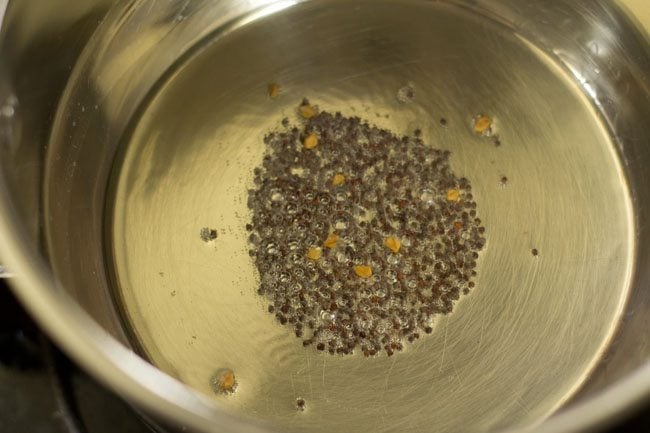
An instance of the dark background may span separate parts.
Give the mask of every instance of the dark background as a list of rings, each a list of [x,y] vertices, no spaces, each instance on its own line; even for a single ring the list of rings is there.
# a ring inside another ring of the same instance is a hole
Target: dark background
[[[156,430],[143,422],[139,415],[128,405],[94,381],[49,342],[15,299],[4,283],[0,280],[0,433],[149,433]],[[650,404],[612,429],[607,433],[630,432],[650,432]]]

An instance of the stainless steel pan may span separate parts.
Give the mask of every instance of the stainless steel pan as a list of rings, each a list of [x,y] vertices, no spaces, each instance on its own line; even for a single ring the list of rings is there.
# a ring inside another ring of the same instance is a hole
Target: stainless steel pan
[[[594,430],[646,401],[650,394],[649,321],[648,142],[650,50],[643,23],[630,16],[622,2],[481,0],[469,1],[160,1],[152,0],[67,2],[9,2],[2,27],[0,53],[0,247],[18,296],[56,341],[93,374],[136,405],[162,419],[174,430],[219,431],[536,431],[549,432]],[[421,127],[426,142],[451,151],[452,167],[472,180],[479,212],[488,230],[488,245],[480,257],[476,290],[459,301],[451,315],[438,317],[434,332],[394,358],[345,358],[313,353],[269,316],[255,290],[258,276],[246,254],[246,189],[264,152],[262,135],[290,115],[305,95],[325,109],[360,116],[402,134]],[[211,376],[221,368],[233,368],[240,386],[231,397],[212,393]],[[471,133],[471,120],[477,113],[490,113],[498,130],[500,145]],[[208,246],[198,236],[202,226],[216,226],[220,236]],[[402,104],[395,95],[405,84],[414,87],[414,100]],[[270,81],[282,85],[281,97],[269,99],[265,88]],[[297,397],[306,399],[307,411],[295,411]]]

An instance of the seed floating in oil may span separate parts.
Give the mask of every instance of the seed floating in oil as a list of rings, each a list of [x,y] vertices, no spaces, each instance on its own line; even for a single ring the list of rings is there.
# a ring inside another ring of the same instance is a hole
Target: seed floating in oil
[[[479,135],[488,136],[491,134],[492,124],[492,119],[485,115],[479,115],[474,118],[473,129],[475,133]]]
[[[335,248],[340,238],[336,233],[330,233],[326,240],[324,241],[323,246],[326,248],[332,249]]]
[[[216,393],[225,394],[230,394],[234,392],[237,387],[237,383],[234,372],[229,369],[222,369],[217,371],[214,375],[211,380],[211,384],[213,389]]]
[[[446,194],[446,198],[447,200],[452,202],[456,202],[460,200],[460,191],[457,189],[449,189]]]
[[[386,247],[390,249],[393,253],[398,253],[401,247],[401,242],[398,238],[391,236],[390,236],[385,239],[385,243]]]
[[[267,88],[267,91],[270,98],[276,98],[280,93],[280,86],[276,83],[270,83]]]
[[[343,185],[345,182],[345,177],[344,175],[339,173],[334,176],[332,180],[332,185],[337,186]]]
[[[316,115],[316,109],[307,101],[309,100],[303,100],[302,104],[299,106],[298,110],[300,115],[305,119],[310,119]]]
[[[312,247],[308,249],[307,256],[310,260],[316,261],[320,259],[322,254],[322,252],[320,248]]]
[[[354,271],[357,276],[361,278],[368,278],[372,277],[372,267],[367,265],[357,265],[355,266],[354,267]]]
[[[318,144],[318,138],[315,133],[311,133],[305,138],[303,143],[305,148],[310,150],[315,148]]]

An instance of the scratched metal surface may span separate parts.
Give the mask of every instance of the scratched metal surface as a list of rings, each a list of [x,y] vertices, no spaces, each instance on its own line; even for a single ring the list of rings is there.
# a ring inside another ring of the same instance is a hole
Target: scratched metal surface
[[[381,3],[350,8],[296,7],[277,17],[252,22],[209,44],[175,70],[145,107],[125,147],[124,161],[116,180],[111,237],[115,276],[126,316],[142,348],[154,364],[205,394],[211,394],[209,379],[218,368],[233,368],[240,384],[235,396],[213,397],[224,405],[291,431],[459,431],[479,431],[537,423],[561,405],[583,381],[608,342],[621,311],[631,273],[632,225],[629,196],[609,138],[591,106],[568,76],[522,39],[484,18],[442,5],[405,4],[396,18],[392,6]],[[392,358],[333,357],[305,349],[287,328],[277,325],[255,292],[258,277],[247,254],[245,225],[249,218],[245,195],[264,150],[262,136],[289,115],[304,95],[325,109],[358,115],[403,134],[419,127],[430,145],[452,151],[452,167],[473,182],[479,214],[488,230],[488,245],[481,255],[476,289],[448,316],[439,318],[434,333]],[[471,134],[470,118],[479,112],[493,115],[503,143],[500,148]],[[417,94],[412,104],[398,104],[396,90],[410,81]],[[205,245],[198,232],[206,226],[219,229],[218,241]],[[264,92],[269,81],[280,82],[284,93],[276,100],[269,100]],[[295,398],[305,397],[308,410],[302,414],[295,410]],[[449,128],[439,128],[438,117],[448,118]],[[505,189],[498,181],[504,174],[510,179]]]
[[[484,431],[538,423],[569,399],[602,357],[620,317],[632,271],[635,231],[628,189],[607,131],[584,93],[597,89],[594,69],[565,72],[516,34],[482,16],[443,2],[400,1],[397,15],[395,1],[357,2],[355,8],[341,2],[276,2],[241,19],[240,13],[271,2],[197,2],[141,0],[113,10],[85,53],[62,100],[48,152],[47,237],[54,269],[64,286],[102,326],[124,342],[139,345],[154,365],[208,396],[218,405],[219,413],[185,396],[163,395],[199,416],[205,430],[247,429],[225,413],[269,422],[281,431]],[[439,318],[434,333],[391,359],[338,358],[314,353],[271,318],[254,292],[257,277],[247,256],[243,226],[249,218],[244,194],[264,150],[261,138],[306,95],[323,108],[361,116],[403,134],[419,127],[430,145],[451,150],[454,171],[473,180],[479,214],[488,229],[488,246],[481,256],[476,290],[457,305],[453,314]],[[470,133],[470,118],[480,111],[495,117],[503,145],[497,148]],[[222,367],[234,368],[240,385],[237,393],[227,398],[212,395],[208,382],[213,372]],[[120,142],[123,163],[115,167],[108,214],[102,222],[108,164]],[[107,285],[109,273],[132,339],[123,334]],[[412,103],[400,106],[394,97],[397,89],[412,81],[417,95]],[[199,238],[201,227],[219,228],[219,240],[207,246]],[[276,101],[265,98],[267,82],[279,81],[284,91]],[[170,71],[138,111],[133,111],[167,67]],[[633,369],[646,354],[640,349],[623,353]],[[146,387],[155,387],[146,369],[136,368]],[[177,63],[177,53],[190,49],[213,30],[207,39]],[[106,258],[100,249],[103,226],[108,224]],[[295,412],[295,397],[307,400],[307,412]],[[625,332],[629,344],[639,343],[638,333]],[[573,52],[557,50],[556,55],[569,61]],[[438,126],[439,116],[449,120],[446,130]],[[510,179],[505,189],[498,182],[503,174]],[[156,392],[173,389],[166,381]]]

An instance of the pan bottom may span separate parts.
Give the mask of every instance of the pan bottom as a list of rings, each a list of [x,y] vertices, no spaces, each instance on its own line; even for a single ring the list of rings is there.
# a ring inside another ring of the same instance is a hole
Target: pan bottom
[[[519,35],[482,16],[438,2],[400,2],[399,15],[391,1],[361,2],[357,8],[301,3],[266,17],[242,21],[231,31],[214,35],[191,57],[179,62],[143,107],[126,140],[112,178],[113,192],[106,218],[111,229],[107,241],[122,310],[138,344],[152,363],[223,405],[287,431],[318,432],[400,431],[475,432],[538,423],[562,405],[581,385],[606,348],[618,322],[628,291],[634,251],[632,209],[628,190],[614,146],[596,111],[575,79]],[[479,258],[475,289],[456,304],[452,314],[436,317],[432,332],[393,357],[333,356],[305,348],[289,329],[278,324],[257,292],[260,279],[249,253],[247,192],[265,153],[264,135],[280,127],[281,118],[297,119],[296,105],[304,96],[328,111],[359,117],[402,136],[420,128],[425,144],[451,152],[450,163],[456,174],[469,178],[488,241]],[[214,393],[214,373],[232,370],[238,384],[234,393]],[[499,141],[475,134],[472,121],[479,114],[489,114]],[[269,82],[281,85],[278,97],[267,96]]]

